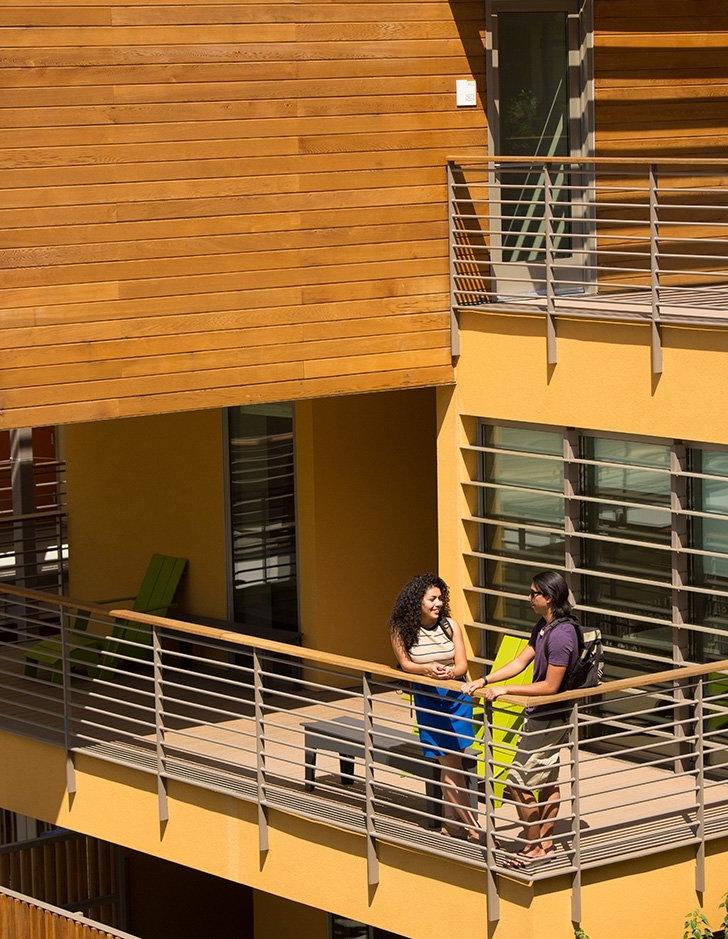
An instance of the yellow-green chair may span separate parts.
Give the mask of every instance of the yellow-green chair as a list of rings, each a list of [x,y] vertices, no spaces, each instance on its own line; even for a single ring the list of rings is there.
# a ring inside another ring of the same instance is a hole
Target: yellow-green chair
[[[520,705],[512,704],[499,699],[493,711],[493,750],[492,759],[502,765],[493,766],[493,785],[496,802],[496,807],[500,806],[502,798],[509,767],[512,762],[519,739],[524,717],[524,708]],[[527,645],[527,639],[504,635],[501,641],[491,671],[499,669],[517,657]],[[476,704],[473,717],[481,723],[476,732],[473,748],[478,754],[478,774],[484,778],[486,771],[486,758],[483,740],[484,731],[483,724],[484,705]],[[531,683],[533,679],[533,662],[524,672],[498,685]]]
[[[92,678],[101,664],[107,668],[112,668],[120,654],[146,661],[151,661],[151,631],[149,627],[116,619],[110,636],[100,636],[86,632],[90,613],[80,610],[74,622],[70,656],[71,668],[83,667]],[[133,606],[134,611],[164,616],[172,604],[187,563],[186,559],[154,554],[151,559]],[[62,683],[60,644],[56,638],[37,641],[22,651],[25,661],[25,675],[38,678],[38,673],[47,674],[53,683]],[[124,647],[124,641],[136,643],[136,646]]]

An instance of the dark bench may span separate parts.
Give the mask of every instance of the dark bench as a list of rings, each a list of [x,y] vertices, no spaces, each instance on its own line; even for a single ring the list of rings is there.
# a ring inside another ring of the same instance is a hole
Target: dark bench
[[[424,778],[427,804],[425,810],[431,817],[424,819],[425,826],[431,828],[441,827],[442,811],[440,777],[440,764],[434,760],[424,760],[420,744],[411,732],[375,726],[373,732],[374,762]],[[315,764],[318,750],[333,751],[339,754],[340,780],[342,785],[353,785],[354,759],[364,759],[364,722],[360,718],[343,716],[334,720],[322,721],[304,725],[305,739],[305,776],[307,792],[315,787]],[[477,756],[472,749],[464,752],[464,770],[475,773]],[[474,777],[467,776],[468,784],[472,791],[471,802],[476,808],[477,797]]]

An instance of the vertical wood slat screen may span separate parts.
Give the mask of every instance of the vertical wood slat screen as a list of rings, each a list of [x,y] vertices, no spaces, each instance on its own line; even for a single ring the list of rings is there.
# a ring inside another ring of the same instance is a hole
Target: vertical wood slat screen
[[[31,899],[12,895],[0,890],[0,936],[11,938],[24,939],[119,939],[123,937],[134,939],[126,934],[105,929],[102,925],[95,926],[86,921],[80,921],[64,911],[40,905]]]
[[[40,902],[80,912],[92,919],[102,919],[109,925],[117,925],[120,905],[116,845],[91,837],[65,831],[62,835],[47,835],[25,842],[3,846],[0,850],[0,888],[31,896]]]

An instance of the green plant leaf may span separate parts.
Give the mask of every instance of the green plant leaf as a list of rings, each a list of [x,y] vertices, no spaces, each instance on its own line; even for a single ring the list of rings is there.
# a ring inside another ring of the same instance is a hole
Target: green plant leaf
[[[706,917],[702,912],[697,910],[690,913],[685,920],[683,939],[712,939],[713,933]]]

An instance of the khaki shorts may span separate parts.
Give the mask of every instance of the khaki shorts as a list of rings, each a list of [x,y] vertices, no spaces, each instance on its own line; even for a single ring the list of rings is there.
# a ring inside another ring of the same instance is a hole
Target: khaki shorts
[[[538,720],[526,718],[519,743],[507,779],[507,785],[515,788],[536,791],[542,788],[555,785],[559,778],[561,749],[567,742],[569,735],[569,728],[563,725],[568,718],[564,715],[552,719]]]

